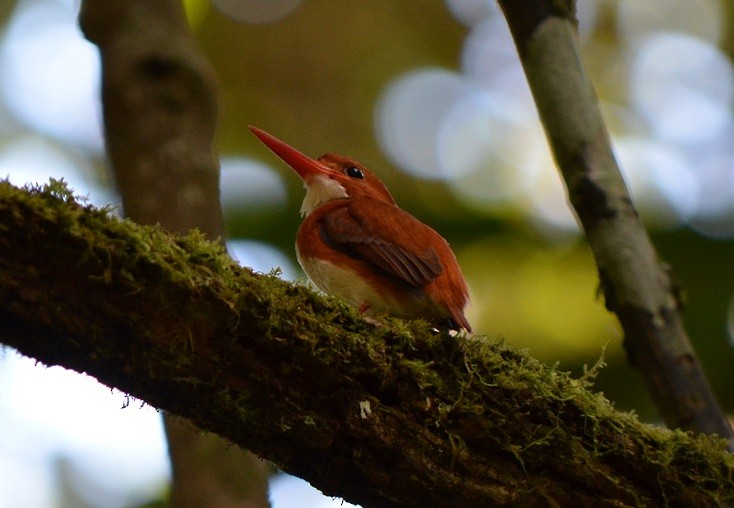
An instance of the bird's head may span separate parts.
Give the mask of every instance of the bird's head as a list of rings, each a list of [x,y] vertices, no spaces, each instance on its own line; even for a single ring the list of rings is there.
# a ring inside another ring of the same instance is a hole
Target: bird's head
[[[264,131],[253,126],[249,126],[250,130],[272,151],[295,171],[302,179],[307,191],[301,210],[302,215],[307,215],[320,206],[336,199],[373,199],[395,205],[395,202],[386,187],[379,179],[356,160],[340,155],[329,153],[315,159],[309,157]]]

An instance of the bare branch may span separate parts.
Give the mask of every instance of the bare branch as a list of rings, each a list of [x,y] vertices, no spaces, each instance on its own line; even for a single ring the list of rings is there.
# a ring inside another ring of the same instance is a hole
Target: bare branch
[[[595,92],[585,73],[579,55],[574,14],[575,1],[570,0],[499,0],[512,33],[546,133],[568,190],[569,198],[583,226],[596,261],[607,308],[617,314],[625,333],[624,343],[630,362],[638,368],[667,426],[720,435],[730,440],[730,447],[734,450],[734,433],[705,378],[701,365],[683,327],[677,288],[666,267],[659,259],[634,207],[612,151]]]

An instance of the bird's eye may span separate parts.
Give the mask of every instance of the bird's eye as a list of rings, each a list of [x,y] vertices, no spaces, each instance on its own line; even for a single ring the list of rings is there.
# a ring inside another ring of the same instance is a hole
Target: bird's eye
[[[352,178],[360,179],[364,179],[364,175],[362,171],[358,168],[354,166],[350,166],[345,169],[345,171],[346,175]]]

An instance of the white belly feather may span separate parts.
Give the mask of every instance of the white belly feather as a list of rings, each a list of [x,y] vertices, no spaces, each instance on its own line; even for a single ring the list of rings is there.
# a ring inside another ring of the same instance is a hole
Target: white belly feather
[[[382,313],[394,308],[396,304],[379,293],[368,283],[349,269],[341,268],[329,262],[313,258],[303,260],[298,254],[298,260],[308,277],[319,289],[328,294],[338,296],[344,299],[354,306],[358,308],[364,304],[368,304],[367,314]]]

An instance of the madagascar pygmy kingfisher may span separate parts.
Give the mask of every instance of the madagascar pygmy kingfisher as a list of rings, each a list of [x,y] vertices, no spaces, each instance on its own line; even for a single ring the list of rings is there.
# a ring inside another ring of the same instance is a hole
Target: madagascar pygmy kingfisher
[[[250,126],[250,130],[272,151],[294,170],[303,180],[307,192],[300,211],[305,218],[297,233],[296,248],[298,261],[311,281],[325,293],[342,297],[368,315],[384,312],[407,318],[424,318],[430,322],[447,324],[450,328],[472,330],[464,314],[468,299],[468,288],[456,259],[447,242],[434,230],[398,207],[385,185],[356,160],[331,153],[313,159],[258,128]]]

